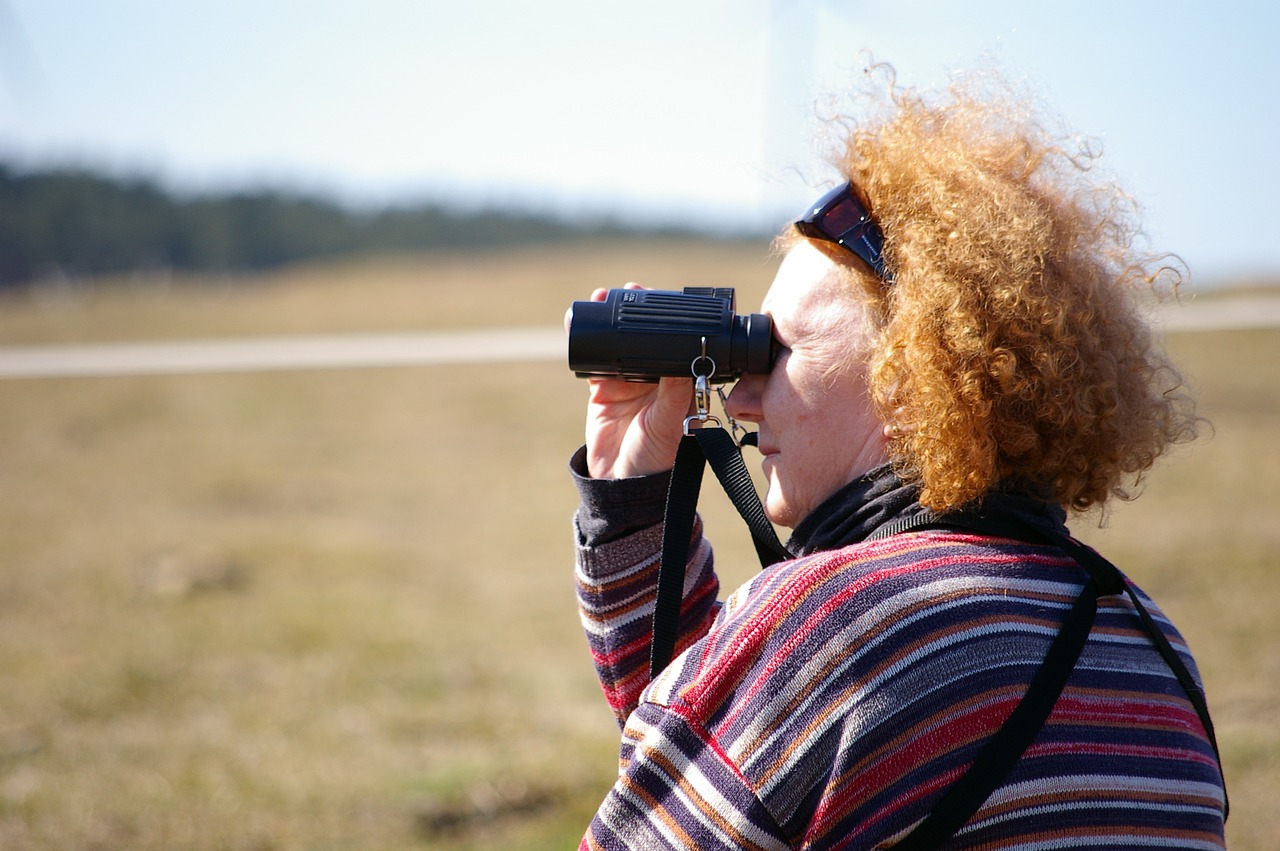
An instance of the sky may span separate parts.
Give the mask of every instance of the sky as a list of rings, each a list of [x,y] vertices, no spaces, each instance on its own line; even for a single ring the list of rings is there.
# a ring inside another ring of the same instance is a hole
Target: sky
[[[183,193],[266,187],[321,193],[360,206],[426,201],[693,225],[704,229],[776,229],[801,209],[835,178],[818,143],[819,115],[850,90],[872,56],[893,65],[901,82],[929,89],[945,84],[950,74],[996,66],[1078,134],[1102,144],[1105,168],[1142,204],[1151,249],[1179,253],[1200,285],[1253,276],[1280,276],[1278,131],[1280,120],[1280,3],[1117,0],[1043,4],[1019,0],[646,0],[642,3],[605,0],[262,0],[0,0],[0,160],[26,167],[77,165],[154,178]]]

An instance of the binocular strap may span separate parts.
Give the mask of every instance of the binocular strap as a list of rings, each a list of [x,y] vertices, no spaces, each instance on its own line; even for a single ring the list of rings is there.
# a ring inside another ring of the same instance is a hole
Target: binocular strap
[[[690,431],[682,438],[672,471],[666,504],[662,549],[653,619],[650,666],[651,679],[656,677],[673,658],[679,633],[679,622],[688,552],[704,469],[709,464],[737,510],[747,524],[763,567],[792,558],[768,520],[738,446],[722,427],[706,427]]]

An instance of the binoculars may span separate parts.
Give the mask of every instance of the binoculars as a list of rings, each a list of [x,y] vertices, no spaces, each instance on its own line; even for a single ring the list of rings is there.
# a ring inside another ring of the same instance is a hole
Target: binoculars
[[[704,378],[711,383],[734,381],[743,374],[768,374],[778,353],[770,317],[762,314],[737,315],[734,288],[685,287],[681,292],[632,289],[611,289],[604,301],[574,301],[571,310],[568,351],[569,366],[579,378],[602,377],[651,382],[667,376]]]

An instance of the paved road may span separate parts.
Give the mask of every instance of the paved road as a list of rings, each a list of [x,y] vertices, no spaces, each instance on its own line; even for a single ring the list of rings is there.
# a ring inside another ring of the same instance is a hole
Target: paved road
[[[1224,297],[1218,299],[1194,300],[1162,307],[1156,315],[1156,324],[1167,332],[1184,332],[1255,329],[1280,327],[1280,293],[1245,296]]]
[[[313,336],[187,341],[170,341],[0,348],[0,378],[79,377],[126,375],[329,369],[548,360],[566,357],[566,339],[563,327],[498,329],[483,331]]]
[[[0,347],[0,379],[332,369],[522,361],[552,361],[565,359],[566,339],[561,326],[411,334],[378,334],[16,347]],[[1280,294],[1200,300],[1160,310],[1155,323],[1169,333],[1273,327],[1280,327]]]

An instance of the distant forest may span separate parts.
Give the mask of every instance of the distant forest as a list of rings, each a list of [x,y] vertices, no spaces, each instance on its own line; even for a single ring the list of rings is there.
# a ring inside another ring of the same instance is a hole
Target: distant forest
[[[72,169],[24,172],[0,163],[0,288],[11,288],[51,276],[90,276],[139,270],[172,270],[210,272],[260,270],[299,261],[384,251],[420,251],[447,248],[473,248],[610,236],[680,234],[680,230],[627,228],[612,220],[588,225],[533,213],[492,211],[465,212],[434,204],[395,207],[369,212],[355,211],[329,199],[264,190],[180,198],[152,180],[110,177],[85,170]]]

